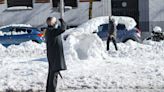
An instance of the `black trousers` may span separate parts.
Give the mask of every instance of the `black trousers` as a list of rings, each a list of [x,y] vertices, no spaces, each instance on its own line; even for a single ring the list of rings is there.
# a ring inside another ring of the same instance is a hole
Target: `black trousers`
[[[112,41],[115,47],[116,52],[118,50],[115,37],[108,36],[107,43],[106,42],[107,46],[107,52],[109,49],[109,45],[111,41]]]
[[[58,77],[59,72],[55,72],[50,69],[49,69],[47,81],[46,92],[56,92],[57,83]]]

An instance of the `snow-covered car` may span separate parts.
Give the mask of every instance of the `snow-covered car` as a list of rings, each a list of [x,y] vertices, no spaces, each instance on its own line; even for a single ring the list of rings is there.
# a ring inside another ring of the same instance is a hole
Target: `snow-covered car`
[[[150,40],[160,42],[158,41],[164,40],[164,32],[162,32],[162,28],[158,26],[157,26],[155,27],[154,27],[150,37],[149,37],[145,40]]]
[[[133,27],[135,28],[128,30],[125,26],[124,24],[118,24],[116,28],[117,29],[117,33],[115,34],[117,34],[116,41],[119,42],[125,42],[129,40],[138,41],[136,42],[141,42],[141,31],[137,28]],[[109,30],[109,24],[107,23],[108,24],[103,24],[98,27],[98,32],[96,32],[101,39],[103,40],[107,40],[108,36],[108,30],[109,32],[108,28]]]
[[[147,40],[157,41],[158,42],[164,40],[164,32],[158,32],[152,31],[151,36],[146,39]]]
[[[112,16],[111,19],[114,19],[116,23],[116,25],[119,25],[118,28],[121,26],[120,24],[122,24],[123,28],[122,29],[120,28],[118,32],[120,34],[118,34],[119,36],[118,37],[119,41],[123,42],[130,39],[134,40],[139,42],[140,40],[141,32],[136,27],[137,23],[136,22],[133,18],[124,16]],[[81,33],[85,33],[89,34],[98,33],[98,34],[100,37],[99,33],[100,33],[104,31],[108,31],[105,29],[108,29],[109,20],[109,16],[104,16],[100,17],[94,18],[79,26],[79,27],[68,30],[64,33],[64,37],[65,41],[69,36],[69,35],[73,35],[75,33],[73,32],[78,32],[79,34]],[[103,32],[105,33],[101,33],[107,37],[108,33],[107,32]],[[120,31],[122,32],[119,32]]]
[[[39,43],[43,42],[43,38],[44,40],[43,36],[42,32],[41,32],[36,28],[30,27],[32,26],[20,25],[12,25],[8,26],[2,27],[0,29],[0,44],[5,45],[3,46],[8,46],[13,44],[17,45],[23,42],[29,41],[31,40],[35,42]]]

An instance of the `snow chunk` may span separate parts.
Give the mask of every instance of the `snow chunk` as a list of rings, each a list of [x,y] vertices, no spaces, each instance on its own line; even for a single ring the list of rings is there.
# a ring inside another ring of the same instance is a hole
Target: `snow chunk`
[[[153,29],[154,32],[162,32],[162,28],[158,26],[155,26]]]
[[[6,9],[8,10],[21,10],[32,9],[32,7],[22,6],[13,6],[15,7],[10,7]]]
[[[0,46],[0,52],[3,52],[3,54],[0,54],[0,58],[3,57],[7,56],[10,57],[24,57],[31,56],[29,57],[36,56],[44,55],[46,54],[45,49],[46,51],[46,47],[45,43],[39,44],[35,42],[31,41],[29,41],[27,42],[22,43],[19,45],[11,45],[8,47],[7,48],[1,45]]]
[[[125,24],[126,28],[129,30],[133,29],[137,24],[135,20],[133,18],[124,16],[112,16],[111,18],[115,20],[116,22],[116,24]]]

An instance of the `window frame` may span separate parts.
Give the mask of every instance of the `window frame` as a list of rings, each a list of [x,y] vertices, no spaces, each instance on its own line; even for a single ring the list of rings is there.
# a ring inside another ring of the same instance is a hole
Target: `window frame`
[[[79,2],[90,2],[90,0],[79,0]],[[93,0],[93,2],[102,1],[100,0]]]
[[[76,2],[74,2],[72,3],[73,5],[68,5],[68,4],[70,4],[70,3],[66,3],[66,1],[68,2],[69,0],[64,0],[65,3],[65,6],[69,6],[73,8],[77,8],[78,7],[78,2],[79,0],[75,0]],[[60,4],[59,2],[60,2],[60,0],[52,0],[52,5],[53,7],[58,7],[58,4]],[[76,4],[73,4],[73,3],[76,3]],[[56,4],[58,2],[58,4]],[[54,2],[55,1],[55,2]],[[67,4],[67,5],[66,5]]]
[[[35,3],[50,3],[50,0],[35,0]]]
[[[0,4],[4,4],[5,2],[5,0],[0,0]]]
[[[21,9],[25,9],[26,10],[27,9],[28,10],[28,9],[32,9],[34,4],[33,2],[33,0],[28,0],[29,2],[27,2],[26,4],[24,2],[26,2],[26,1],[23,0],[17,0],[17,1],[16,0],[7,0],[7,10],[10,10],[11,9],[11,10],[21,10]],[[18,2],[18,3],[15,3],[15,2]],[[21,5],[21,4],[23,4]],[[23,7],[21,8],[21,7]],[[19,2],[18,1],[19,1]]]

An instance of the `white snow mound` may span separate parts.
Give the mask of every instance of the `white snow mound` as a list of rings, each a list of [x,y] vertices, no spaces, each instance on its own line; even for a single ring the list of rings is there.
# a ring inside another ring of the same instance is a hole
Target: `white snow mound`
[[[1,26],[0,29],[1,29],[9,27],[33,27],[29,24],[9,24],[11,25]]]
[[[68,58],[72,58],[73,60],[73,58],[77,60],[86,60],[95,58],[99,59],[103,59],[105,54],[104,51],[104,45],[102,41],[97,35],[89,34],[75,34],[74,32],[74,35],[70,35],[68,39],[67,39],[65,44],[64,45],[66,49],[65,49],[66,55],[67,55],[71,56]]]
[[[158,26],[155,26],[153,29],[154,32],[162,32],[162,28]]]

